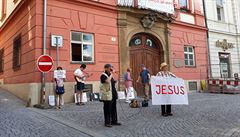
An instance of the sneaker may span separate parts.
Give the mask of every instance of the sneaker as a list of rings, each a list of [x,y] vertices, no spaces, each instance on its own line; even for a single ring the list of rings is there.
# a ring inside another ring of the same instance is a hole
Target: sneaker
[[[77,104],[76,102],[76,105],[80,105],[79,101]]]
[[[129,100],[124,101],[127,103],[131,103],[131,101]]]
[[[117,123],[113,123],[110,125],[114,125],[118,126],[123,125],[121,123],[115,122]]]
[[[162,113],[163,118],[164,117],[167,117],[169,115],[165,113]]]
[[[167,113],[168,116],[173,116],[173,113]]]
[[[109,124],[105,124],[106,127],[113,127]]]
[[[86,105],[82,102],[81,101],[79,105]]]

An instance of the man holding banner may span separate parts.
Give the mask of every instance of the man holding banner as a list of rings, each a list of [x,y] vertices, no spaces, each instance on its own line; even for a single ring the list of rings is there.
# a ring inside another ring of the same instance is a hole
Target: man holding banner
[[[162,63],[160,68],[160,72],[158,72],[156,76],[151,77],[151,82],[152,100],[152,104],[155,105],[161,105],[162,115],[162,116],[166,117],[167,116],[171,116],[173,115],[171,111],[171,104],[188,104],[188,99],[187,92],[185,86],[184,80],[176,77],[174,74],[168,71],[168,66],[166,62]]]

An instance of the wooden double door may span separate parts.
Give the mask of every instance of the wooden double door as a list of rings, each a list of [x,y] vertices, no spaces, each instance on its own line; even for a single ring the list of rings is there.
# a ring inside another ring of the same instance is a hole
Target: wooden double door
[[[156,75],[159,70],[161,61],[161,54],[160,56],[161,51],[161,47],[160,42],[153,37],[149,35],[145,34],[136,34],[131,40],[129,44],[130,52],[130,66],[132,69],[133,86],[137,92],[138,96],[143,96],[144,94],[143,90],[142,85],[141,83],[137,83],[136,81],[142,70],[141,65],[142,64],[144,64],[149,71],[151,75]]]

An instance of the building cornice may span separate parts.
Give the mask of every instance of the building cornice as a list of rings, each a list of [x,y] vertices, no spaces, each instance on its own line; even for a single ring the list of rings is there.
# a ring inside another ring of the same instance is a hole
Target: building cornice
[[[74,4],[72,3],[77,4],[85,4],[91,6],[105,8],[103,9],[116,10],[117,8],[117,4],[113,5],[108,4],[100,2],[99,1],[99,0],[94,1],[92,0],[57,0],[59,1],[66,2],[64,3],[69,3]]]
[[[234,33],[223,31],[213,29],[209,29],[209,34],[212,33],[224,34],[229,35],[236,36],[240,36],[240,33]]]
[[[193,28],[197,29],[206,30],[207,30],[207,28],[202,26],[194,25],[196,24],[191,24],[179,21],[173,21],[172,24],[180,25]]]
[[[207,19],[207,20],[209,23],[212,22],[219,24],[223,24],[227,26],[230,25],[240,25],[236,23],[236,24],[222,21],[219,21],[211,19]]]

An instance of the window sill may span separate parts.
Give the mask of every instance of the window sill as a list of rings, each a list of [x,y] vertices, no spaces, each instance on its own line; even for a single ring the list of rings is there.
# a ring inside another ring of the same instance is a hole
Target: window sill
[[[14,71],[18,71],[22,69],[21,68],[20,66],[17,66],[13,68]]]
[[[76,61],[72,61],[69,63],[74,64],[95,64],[95,62],[86,62]]]
[[[196,66],[186,66],[185,64],[185,68],[196,68]]]
[[[224,23],[228,23],[224,20],[218,20],[217,18],[217,22]]]
[[[180,8],[180,12],[187,13],[191,13],[191,10],[187,8]]]

